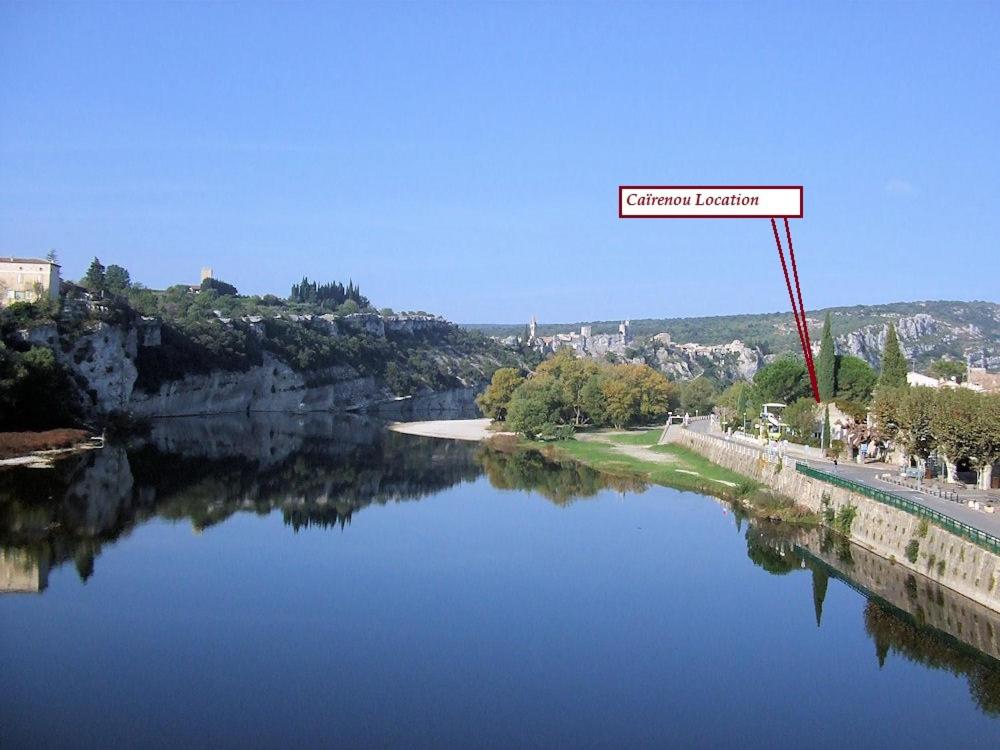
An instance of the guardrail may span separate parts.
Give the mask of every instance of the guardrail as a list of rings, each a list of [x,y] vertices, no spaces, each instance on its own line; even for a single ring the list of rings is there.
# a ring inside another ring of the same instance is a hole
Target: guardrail
[[[863,495],[875,500],[895,507],[915,515],[928,518],[947,530],[985,548],[996,554],[1000,554],[1000,538],[971,526],[907,498],[816,469],[800,462],[796,462],[796,471],[805,475]]]

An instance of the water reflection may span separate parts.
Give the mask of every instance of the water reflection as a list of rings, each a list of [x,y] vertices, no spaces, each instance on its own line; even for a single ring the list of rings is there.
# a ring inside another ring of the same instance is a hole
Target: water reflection
[[[94,560],[102,548],[138,524],[155,517],[189,521],[197,531],[223,521],[240,511],[266,515],[277,509],[295,530],[308,526],[345,527],[356,512],[369,505],[418,499],[480,476],[474,445],[409,437],[385,431],[380,423],[363,419],[312,415],[301,419],[285,415],[261,416],[251,419],[180,419],[157,422],[149,436],[129,446],[112,446],[62,462],[53,470],[0,471],[0,589],[10,592],[43,591],[50,569],[72,561],[84,581],[94,572]]]
[[[593,497],[603,490],[609,489],[619,493],[644,491],[647,485],[639,479],[607,475],[575,462],[546,460],[538,451],[504,451],[483,449],[478,452],[477,459],[493,487],[504,490],[529,490],[537,493],[560,506],[568,505],[578,499]]]
[[[504,490],[531,490],[561,507],[605,491],[636,493],[646,490],[641,482],[607,476],[575,463],[550,462],[535,452],[500,452],[458,442],[424,439],[387,432],[377,421],[312,414],[301,417],[284,415],[160,421],[144,439],[70,459],[53,470],[0,471],[0,593],[44,592],[51,570],[71,564],[84,582],[94,575],[101,549],[152,517],[186,521],[199,531],[241,512],[269,514],[277,510],[290,527],[344,527],[366,506],[417,500],[484,475],[493,487]],[[964,677],[976,704],[984,711],[1000,715],[1000,616],[824,530],[794,528],[767,522],[757,523],[733,512],[738,531],[744,535],[748,559],[771,575],[806,574],[812,577],[812,609],[817,627],[822,626],[823,608],[831,579],[843,581],[867,598],[863,622],[880,665],[892,654]]]

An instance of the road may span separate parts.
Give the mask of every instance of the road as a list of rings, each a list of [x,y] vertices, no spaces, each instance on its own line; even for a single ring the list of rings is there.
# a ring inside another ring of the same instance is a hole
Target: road
[[[997,493],[974,489],[957,490],[962,502],[951,501],[922,492],[908,489],[880,479],[878,475],[887,473],[898,476],[900,467],[882,463],[869,464],[841,463],[836,466],[830,461],[796,456],[795,448],[790,448],[785,454],[819,470],[881,490],[888,491],[941,513],[987,533],[1000,537],[1000,497]],[[709,419],[690,421],[689,428],[702,434],[746,447],[744,442],[731,440],[722,433],[712,430]],[[968,507],[965,502],[971,499],[980,500],[993,500],[998,512],[991,514]]]

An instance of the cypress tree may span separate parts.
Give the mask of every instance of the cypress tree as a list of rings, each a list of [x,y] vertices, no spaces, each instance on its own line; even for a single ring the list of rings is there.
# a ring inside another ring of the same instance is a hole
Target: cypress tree
[[[893,387],[905,386],[908,366],[900,346],[894,325],[890,323],[887,332],[881,366],[881,373],[879,384],[884,386]]]
[[[88,268],[86,273],[80,284],[92,292],[103,292],[105,288],[105,268],[96,256]]]
[[[827,313],[822,333],[821,345],[817,369],[817,376],[820,399],[825,402],[833,400],[836,389],[836,357],[834,343],[831,330],[831,314]]]
[[[822,447],[828,450],[831,448],[831,430],[829,406],[828,404],[825,409],[822,431]]]

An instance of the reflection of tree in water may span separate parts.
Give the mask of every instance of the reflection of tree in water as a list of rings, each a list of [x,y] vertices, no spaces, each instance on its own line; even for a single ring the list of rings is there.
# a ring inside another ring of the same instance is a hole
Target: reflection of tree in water
[[[986,656],[955,645],[929,630],[922,629],[907,617],[894,612],[874,601],[869,599],[864,614],[866,631],[874,639],[879,666],[883,665],[889,653],[894,652],[910,661],[938,669],[944,669],[955,675],[966,677],[973,700],[985,712],[1000,716],[1000,664]]]
[[[768,522],[750,523],[746,533],[747,555],[754,564],[775,575],[783,575],[802,568],[802,559],[796,552],[790,533],[791,529],[783,524]]]
[[[73,561],[83,581],[91,576],[101,547],[151,517],[190,521],[196,529],[203,529],[242,511],[266,515],[277,509],[292,528],[345,526],[354,513],[369,505],[418,499],[480,476],[481,470],[474,458],[475,447],[462,443],[410,437],[373,430],[371,439],[353,443],[332,439],[307,441],[280,460],[268,460],[268,455],[236,455],[205,457],[164,453],[148,445],[128,452],[115,446],[58,465],[55,470],[0,472],[0,568],[8,566],[19,583],[34,574],[42,590],[49,568]]]
[[[531,450],[500,451],[482,447],[475,458],[485,472],[492,486],[504,490],[530,490],[538,493],[557,505],[565,506],[580,498],[588,498],[608,489],[618,492],[644,492],[647,488],[646,483],[634,478],[614,476],[602,473],[574,461],[555,461],[547,459],[537,451]]]

